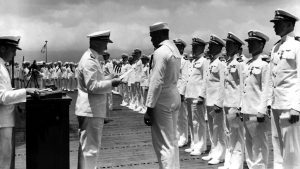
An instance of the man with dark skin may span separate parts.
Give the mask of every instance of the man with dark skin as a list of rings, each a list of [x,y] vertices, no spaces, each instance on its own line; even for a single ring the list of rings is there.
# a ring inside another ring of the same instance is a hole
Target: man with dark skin
[[[177,119],[180,106],[180,95],[177,88],[177,83],[180,71],[180,61],[181,57],[179,52],[173,41],[169,41],[169,29],[167,23],[160,22],[150,26],[150,34],[152,43],[156,50],[154,52],[151,60],[152,62],[150,69],[150,76],[149,87],[146,104],[147,110],[144,119],[145,124],[151,126],[152,140],[154,148],[158,161],[160,169],[180,169],[179,160],[179,150],[177,144],[178,140],[176,134]]]

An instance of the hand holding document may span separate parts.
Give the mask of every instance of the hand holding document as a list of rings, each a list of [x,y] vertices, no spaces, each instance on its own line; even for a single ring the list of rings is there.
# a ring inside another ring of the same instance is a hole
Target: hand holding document
[[[136,65],[133,66],[119,77],[121,80],[130,74],[136,67]]]

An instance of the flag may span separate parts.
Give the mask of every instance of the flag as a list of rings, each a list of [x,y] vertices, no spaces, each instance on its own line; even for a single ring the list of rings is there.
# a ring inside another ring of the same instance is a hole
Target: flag
[[[46,51],[46,45],[45,43],[41,50],[41,53],[45,53]]]

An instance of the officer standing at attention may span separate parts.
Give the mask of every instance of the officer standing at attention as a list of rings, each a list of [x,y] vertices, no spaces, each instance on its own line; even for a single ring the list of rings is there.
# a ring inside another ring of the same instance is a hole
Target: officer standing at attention
[[[205,119],[206,107],[205,109],[204,96],[205,68],[207,61],[204,57],[204,51],[206,43],[202,39],[198,38],[192,38],[192,51],[193,59],[191,64],[191,68],[188,75],[189,75],[185,93],[185,98],[186,98],[190,129],[191,133],[191,140],[190,155],[195,155],[199,156],[207,150],[207,146],[206,142],[207,138],[206,135],[207,129]],[[185,150],[188,152],[188,149]]]
[[[16,50],[22,50],[18,45],[20,40],[20,36],[2,36],[0,39],[0,169],[10,169],[12,164],[11,165],[12,157],[12,151],[14,148],[12,142],[12,137],[13,127],[15,126],[14,109],[14,104],[24,102],[26,102],[26,94],[30,94],[30,95],[34,94],[37,89],[31,88],[13,90],[11,83],[11,79],[7,69],[6,68],[5,63],[8,63],[12,61],[16,54]]]
[[[187,109],[185,100],[184,95],[185,93],[188,76],[188,66],[190,62],[184,58],[184,50],[186,46],[186,44],[183,40],[178,38],[178,39],[173,40],[181,55],[181,59],[180,74],[179,79],[177,85],[181,98],[181,104],[178,117],[177,128],[177,136],[179,140],[178,141],[178,147],[182,147],[188,143],[188,122]]]
[[[89,39],[90,44],[90,48],[84,53],[79,62],[78,69],[78,95],[75,108],[75,114],[77,115],[79,124],[80,143],[79,150],[78,169],[92,169],[96,168],[97,159],[101,144],[102,132],[104,123],[104,119],[107,113],[106,105],[107,101],[107,94],[111,93],[112,87],[115,87],[119,85],[121,81],[117,79],[106,80],[105,74],[100,64],[100,58],[102,54],[103,56],[105,50],[107,50],[107,44],[113,42],[109,39],[110,35],[110,31],[109,30],[105,31],[101,31],[93,33],[87,36]]]
[[[296,169],[300,168],[300,124],[299,120],[300,110],[300,42],[296,40],[294,32],[295,23],[299,20],[297,17],[283,10],[276,10],[274,19],[270,21],[274,23],[273,27],[276,34],[282,38],[274,45],[271,52],[269,81],[271,84],[271,88],[265,96],[263,110],[264,112],[268,105],[271,105],[273,118],[271,123],[272,129],[272,140],[274,151],[274,168],[279,169]],[[268,98],[273,94],[272,100],[268,103]]]
[[[268,137],[267,133],[270,128],[270,122],[268,117],[266,111],[260,111],[260,105],[263,99],[263,94],[266,87],[267,76],[269,69],[268,63],[262,60],[263,54],[262,54],[264,47],[266,43],[269,39],[266,35],[259,31],[248,31],[248,39],[244,40],[249,43],[248,44],[249,53],[252,55],[252,58],[246,62],[243,68],[242,88],[241,109],[241,113],[243,113],[244,124],[245,130],[245,147],[246,161],[249,169],[267,169],[268,159],[269,154],[268,141]]]
[[[156,50],[154,52],[152,58],[151,70],[148,94],[146,103],[147,109],[144,119],[145,124],[151,126],[152,139],[153,145],[158,161],[160,169],[180,169],[179,160],[179,150],[177,144],[178,140],[176,136],[177,119],[180,107],[180,95],[177,88],[177,82],[179,77],[181,56],[173,41],[169,40],[169,28],[167,23],[159,22],[150,26],[150,34],[152,43]]]
[[[222,49],[225,45],[222,39],[214,35],[210,35],[210,39],[207,53],[210,58],[207,64],[205,72],[206,76],[204,86],[204,91],[200,97],[206,98],[205,102],[206,102],[207,113],[208,121],[209,133],[211,144],[211,149],[209,155],[201,158],[209,162],[207,163],[213,165],[218,164],[224,161],[225,151],[225,144],[224,123],[224,119],[223,108],[219,106],[223,104],[223,98],[219,96],[223,90],[222,87],[221,80],[224,73],[225,66],[224,62],[221,62],[219,58],[222,54]]]
[[[223,167],[219,167],[219,169],[242,169],[244,160],[244,129],[243,124],[239,117],[239,111],[241,96],[241,83],[242,67],[242,63],[238,61],[240,48],[244,45],[243,41],[234,34],[229,32],[226,39],[226,56],[225,54],[226,66],[222,82],[223,87],[221,88],[225,91],[222,92],[223,95],[218,95],[224,99],[223,105],[218,106],[223,107],[226,117],[226,126],[228,130],[227,137],[227,146],[225,158],[225,163]]]

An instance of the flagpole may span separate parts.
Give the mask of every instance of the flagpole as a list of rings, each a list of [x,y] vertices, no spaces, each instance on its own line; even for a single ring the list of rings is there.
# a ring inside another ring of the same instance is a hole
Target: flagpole
[[[47,40],[45,41],[46,45],[45,43],[46,47],[46,64],[47,62],[47,43],[48,41]]]

